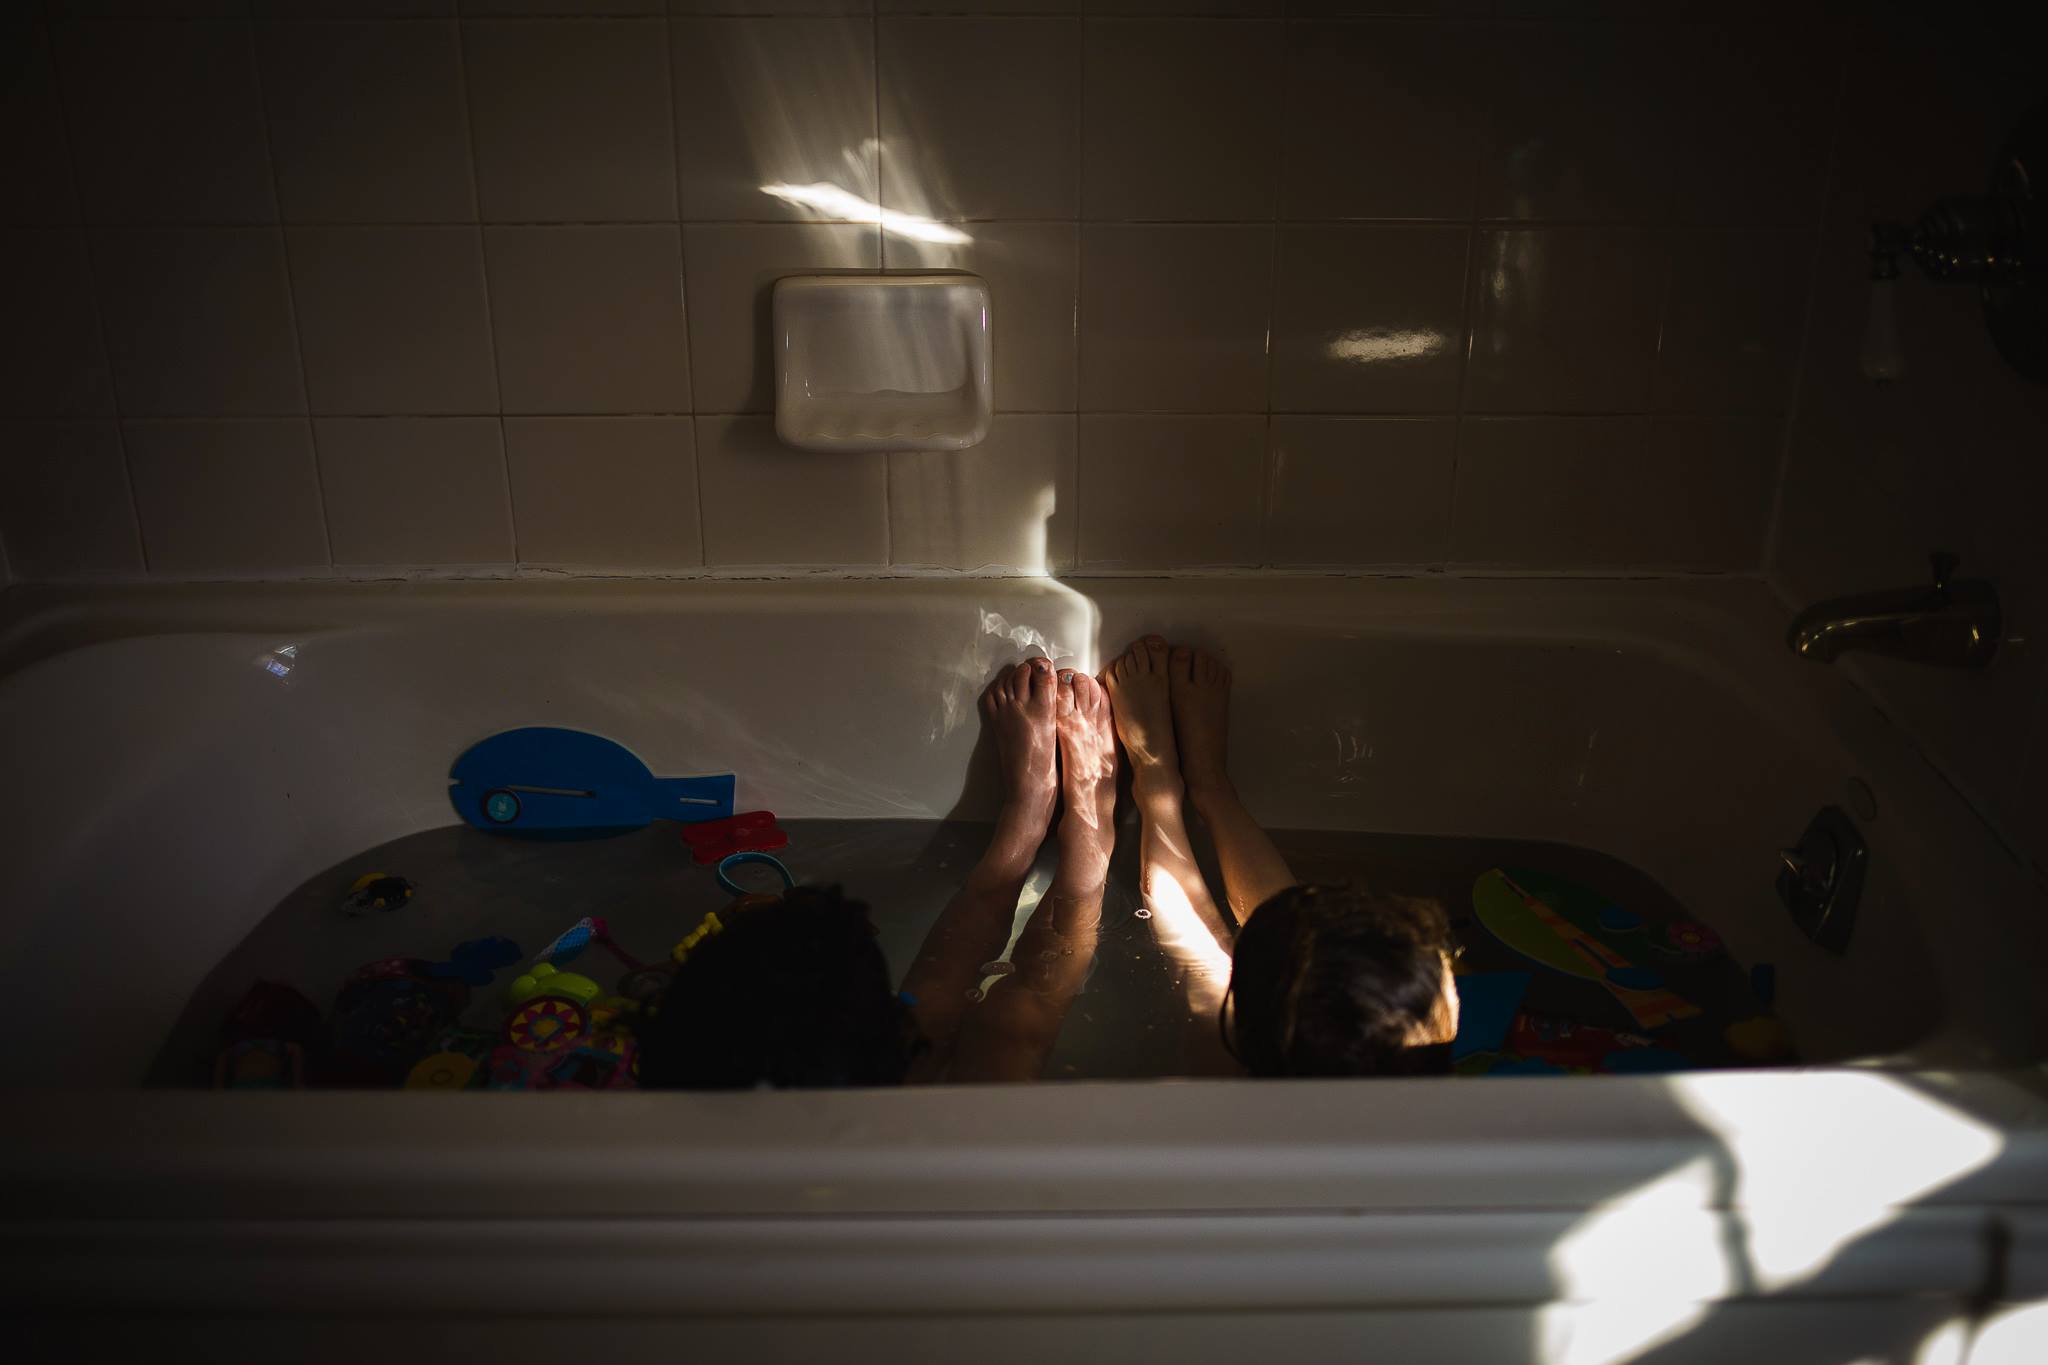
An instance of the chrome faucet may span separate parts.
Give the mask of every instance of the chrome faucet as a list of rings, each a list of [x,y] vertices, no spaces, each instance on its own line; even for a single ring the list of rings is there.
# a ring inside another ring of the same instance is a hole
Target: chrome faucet
[[[1795,617],[1787,637],[1788,646],[1798,655],[1828,663],[1844,652],[1861,651],[1946,667],[1982,669],[1991,663],[2001,639],[2000,607],[1993,584],[1981,579],[1952,580],[1960,559],[1951,553],[1937,552],[1931,556],[1934,579],[1932,587],[1897,589],[1849,596],[1812,605]]]

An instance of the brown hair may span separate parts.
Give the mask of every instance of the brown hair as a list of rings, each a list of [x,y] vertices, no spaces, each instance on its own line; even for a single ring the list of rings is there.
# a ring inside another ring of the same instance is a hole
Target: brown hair
[[[1445,957],[1455,953],[1444,906],[1431,899],[1376,894],[1351,886],[1297,886],[1272,897],[1251,915],[1237,938],[1221,1027],[1226,1045],[1254,1076],[1373,1076],[1439,1074],[1450,1070],[1449,1042],[1416,1042],[1443,1037],[1451,1016],[1443,985]]]

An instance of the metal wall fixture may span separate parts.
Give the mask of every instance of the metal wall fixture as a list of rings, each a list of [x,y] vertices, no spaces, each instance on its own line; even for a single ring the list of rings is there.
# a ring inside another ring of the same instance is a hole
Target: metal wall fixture
[[[1871,297],[1859,358],[1864,377],[1879,382],[1895,381],[1903,375],[1904,358],[1897,327],[1894,293],[1904,259],[1910,259],[1928,279],[1975,281],[1986,325],[1997,350],[2014,370],[2033,382],[2048,384],[2048,256],[2048,110],[2045,101],[2025,113],[2000,150],[1984,193],[1940,198],[1915,224],[1877,222],[1871,229]]]

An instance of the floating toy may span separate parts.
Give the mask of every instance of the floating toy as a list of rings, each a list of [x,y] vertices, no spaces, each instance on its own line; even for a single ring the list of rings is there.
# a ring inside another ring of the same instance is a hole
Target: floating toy
[[[734,896],[744,897],[764,894],[755,889],[750,889],[738,883],[731,874],[740,866],[759,865],[770,868],[781,881],[781,890],[788,890],[795,885],[794,877],[780,860],[765,852],[747,851],[728,855],[718,862],[716,874],[720,886]]]
[[[1610,905],[1600,910],[1598,917],[1599,927],[1604,931],[1618,933],[1634,932],[1643,928],[1643,922],[1640,916],[1619,906]]]
[[[1724,1039],[1734,1053],[1745,1061],[1766,1062],[1787,1060],[1795,1054],[1790,1034],[1783,1022],[1771,1015],[1761,1015],[1729,1025],[1724,1031]]]
[[[1662,978],[1649,969],[1639,968],[1564,917],[1543,900],[1531,894],[1498,867],[1476,878],[1472,893],[1475,913],[1483,925],[1508,947],[1538,963],[1567,974],[1601,982],[1629,1012],[1639,1027],[1649,1028],[1700,1014],[1698,1008],[1662,986]]]
[[[1572,1020],[1525,1012],[1516,1014],[1506,1040],[1506,1051],[1517,1058],[1541,1060],[1565,1069],[1579,1071],[1625,1071],[1633,1068],[1621,1055],[1636,1049],[1654,1050],[1661,1059],[1676,1058],[1678,1065],[1655,1065],[1637,1069],[1658,1070],[1681,1069],[1690,1064],[1658,1047],[1647,1036],[1588,1025]]]
[[[502,1044],[491,1052],[486,1066],[485,1089],[493,1091],[521,1091],[539,1088],[544,1073],[539,1069],[542,1059],[539,1055],[510,1044]]]
[[[582,1005],[573,999],[557,996],[542,996],[520,1005],[507,1021],[504,1034],[506,1041],[519,1050],[534,1053],[549,1054],[563,1051],[573,1046],[590,1031],[588,1016]]]
[[[545,1088],[592,1090],[631,1088],[634,1084],[634,1049],[630,1040],[616,1035],[599,1034],[546,1067]]]
[[[1502,1047],[1532,977],[1525,971],[1460,974],[1454,978],[1459,1004],[1458,1030],[1452,1045],[1452,1056],[1455,1061],[1476,1053],[1496,1051]]]
[[[342,1079],[388,1083],[399,1079],[459,1012],[459,1006],[451,1007],[450,997],[430,983],[399,979],[384,979],[351,984],[338,1002],[332,1025],[334,1057]]]
[[[531,727],[503,732],[476,743],[456,760],[450,772],[450,799],[461,818],[478,829],[502,833],[595,833],[634,830],[660,818],[689,823],[729,819],[733,812],[735,778],[731,775],[656,779],[637,755],[613,741],[587,732],[551,727]]]
[[[1664,947],[1666,951],[1683,956],[1707,956],[1720,952],[1722,945],[1719,936],[1708,926],[1693,920],[1676,920],[1667,925],[1664,931]]]
[[[507,992],[507,1000],[515,1006],[542,996],[565,997],[584,1007],[604,992],[598,981],[577,973],[563,972],[546,962],[539,962],[512,981]]]
[[[772,852],[788,845],[788,835],[776,822],[776,816],[767,810],[737,814],[728,818],[687,825],[681,830],[681,838],[692,850],[694,862],[703,865],[716,863],[733,854],[743,852]]]
[[[373,912],[394,910],[410,902],[416,888],[414,884],[402,877],[379,872],[362,875],[352,884],[349,895],[343,900],[342,910],[353,917]]]
[[[648,965],[629,954],[609,936],[607,920],[596,917],[585,917],[556,937],[534,959],[559,968],[575,960],[588,945],[595,943],[604,948],[630,970],[639,971],[648,970]]]
[[[489,986],[497,971],[520,960],[522,953],[516,942],[500,937],[489,937],[459,943],[450,953],[448,961],[429,965],[429,975],[438,978],[453,978],[473,987]]]

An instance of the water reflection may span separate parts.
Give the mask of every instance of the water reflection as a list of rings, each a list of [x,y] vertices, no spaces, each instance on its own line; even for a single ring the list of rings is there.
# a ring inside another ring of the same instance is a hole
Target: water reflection
[[[811,184],[770,183],[759,186],[761,193],[793,205],[814,210],[823,219],[879,223],[884,232],[915,241],[955,245],[971,243],[973,238],[961,229],[926,218],[887,209],[833,184],[822,182]]]

